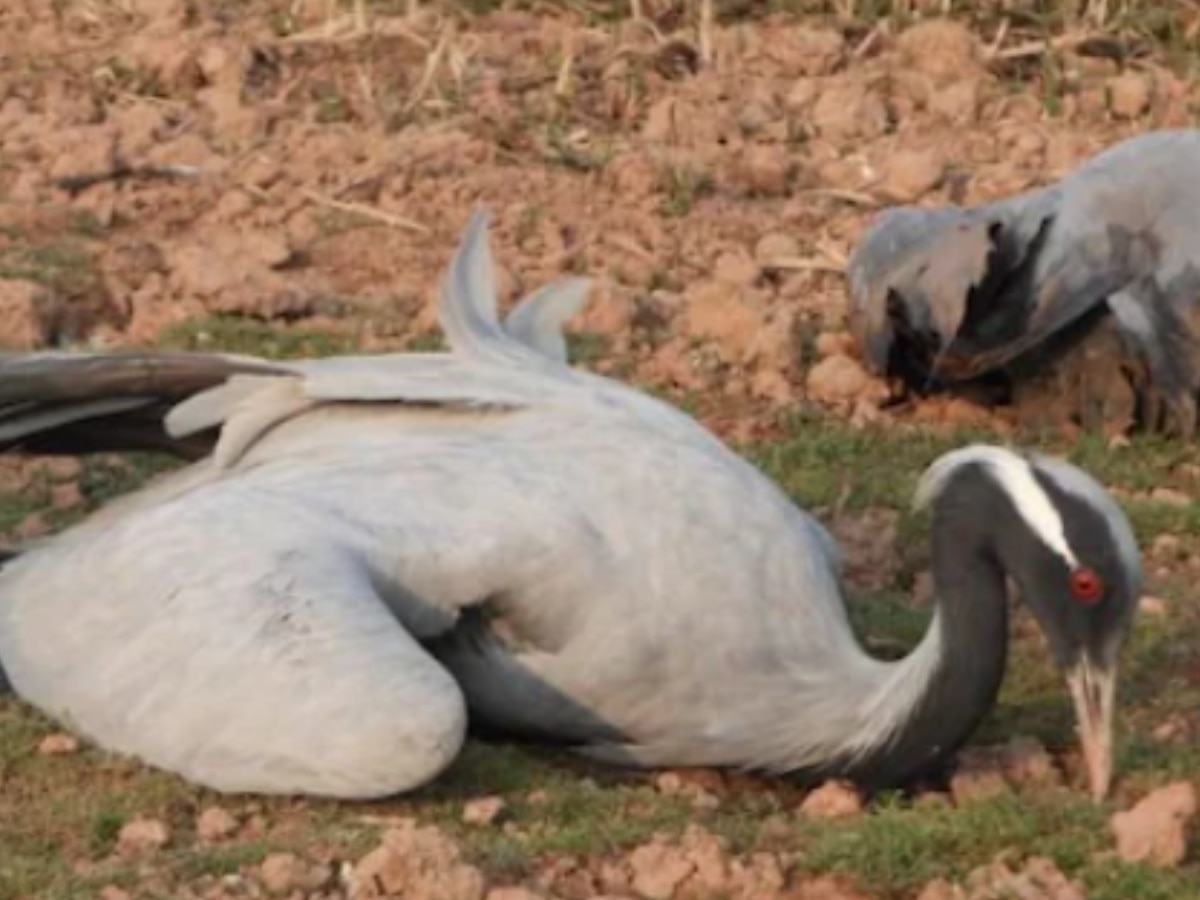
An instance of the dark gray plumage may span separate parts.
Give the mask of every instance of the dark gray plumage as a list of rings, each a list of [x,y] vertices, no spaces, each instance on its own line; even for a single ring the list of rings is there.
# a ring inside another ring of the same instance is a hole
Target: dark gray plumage
[[[1118,143],[1095,156],[1056,183],[982,206],[930,208],[898,207],[884,211],[855,248],[848,267],[851,329],[870,367],[919,391],[966,383],[994,374],[1014,382],[1058,364],[1067,352],[1103,327],[1117,333],[1121,367],[1137,398],[1136,418],[1143,427],[1194,434],[1200,370],[1196,327],[1200,301],[1200,130],[1155,131]]]

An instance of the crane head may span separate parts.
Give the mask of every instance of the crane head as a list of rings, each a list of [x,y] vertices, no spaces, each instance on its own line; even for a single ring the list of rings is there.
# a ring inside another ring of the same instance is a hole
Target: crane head
[[[1128,520],[1112,496],[1087,473],[1062,460],[983,445],[960,448],[935,462],[921,485],[922,494],[936,493],[965,461],[984,464],[1015,515],[998,515],[990,530],[994,555],[1036,617],[1070,691],[1091,791],[1096,800],[1107,796],[1112,777],[1114,698],[1119,655],[1129,631],[1141,591],[1141,556]]]

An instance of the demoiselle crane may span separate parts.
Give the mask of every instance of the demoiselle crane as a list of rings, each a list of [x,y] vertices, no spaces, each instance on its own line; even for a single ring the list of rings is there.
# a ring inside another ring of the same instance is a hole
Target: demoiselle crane
[[[1106,321],[1118,334],[1124,355],[1118,360],[1137,396],[1139,424],[1148,429],[1194,434],[1200,375],[1200,178],[1200,130],[1162,130],[1130,138],[1101,151],[1055,183],[974,207],[894,207],[883,211],[854,248],[848,266],[850,327],[870,368],[880,375],[895,376],[917,392],[964,383],[995,372],[1016,381],[1054,364],[1069,349]]]
[[[569,366],[561,328],[586,297],[586,280],[559,280],[520,303],[504,324],[498,318],[486,213],[476,211],[450,264],[438,308],[451,351],[277,362],[211,354],[15,354],[0,359],[0,441],[54,453],[176,441],[189,454],[208,441],[212,452],[11,558],[0,572],[0,659],[17,694],[98,744],[221,791],[376,798],[424,785],[457,757],[469,718],[513,737],[564,743],[595,759],[630,766],[713,766],[852,777],[865,786],[897,785],[935,768],[960,747],[994,703],[1007,661],[1007,575],[1035,612],[1071,688],[1093,791],[1103,796],[1110,781],[1113,696],[1118,657],[1139,594],[1140,558],[1126,519],[1098,483],[1067,463],[982,444],[964,447],[938,458],[921,478],[916,502],[932,510],[933,570],[939,597],[934,620],[917,648],[899,662],[873,659],[857,643],[840,594],[837,555],[830,535],[757,470],[682,412],[628,386]]]

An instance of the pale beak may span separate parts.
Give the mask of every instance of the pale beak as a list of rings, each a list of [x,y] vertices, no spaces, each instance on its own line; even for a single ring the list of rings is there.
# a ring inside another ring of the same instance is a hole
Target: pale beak
[[[1066,677],[1074,705],[1083,756],[1085,760],[1092,797],[1096,800],[1102,800],[1107,796],[1112,778],[1113,720],[1113,704],[1116,678],[1115,670],[1097,669],[1085,655],[1076,666],[1067,672]]]

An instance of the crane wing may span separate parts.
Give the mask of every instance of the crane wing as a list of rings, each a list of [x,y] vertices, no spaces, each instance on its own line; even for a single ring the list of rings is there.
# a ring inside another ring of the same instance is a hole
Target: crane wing
[[[544,400],[556,381],[569,385],[575,373],[566,365],[565,322],[581,308],[591,284],[586,278],[566,277],[550,283],[520,301],[503,323],[498,317],[485,210],[474,211],[451,262],[440,293],[439,317],[450,344],[450,353],[347,356],[299,361],[276,361],[225,354],[148,351],[105,353],[28,353],[0,355],[0,448],[19,446],[36,453],[66,453],[137,449],[162,450],[192,459],[214,451],[219,465],[231,465],[271,427],[323,404],[352,402],[515,408]]]

